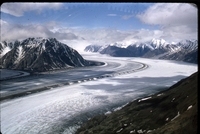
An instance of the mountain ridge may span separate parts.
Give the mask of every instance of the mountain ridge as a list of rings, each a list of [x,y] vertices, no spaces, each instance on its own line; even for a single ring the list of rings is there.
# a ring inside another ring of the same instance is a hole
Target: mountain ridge
[[[198,41],[196,40],[184,40],[177,43],[169,43],[166,41],[162,39],[151,39],[153,40],[141,43],[137,42],[138,43],[131,43],[125,47],[123,46],[125,45],[120,45],[116,43],[105,45],[92,45],[86,46],[85,50],[83,51],[90,52],[97,52],[101,54],[107,54],[111,56],[120,57],[140,57],[151,58],[158,57],[161,59],[175,60],[179,60],[194,63],[198,63],[197,57],[198,55]],[[192,58],[188,56],[188,55],[192,56]]]
[[[21,41],[17,41],[11,42],[9,43],[5,41],[0,43],[0,47],[1,57],[0,56],[1,64],[1,68],[14,69],[23,70],[34,71],[38,71],[38,72],[51,70],[64,68],[79,67],[86,66],[90,65],[90,62],[86,60],[74,49],[58,41],[54,38],[44,38],[38,37],[40,38],[28,38]],[[5,49],[7,49],[7,51],[5,54]]]

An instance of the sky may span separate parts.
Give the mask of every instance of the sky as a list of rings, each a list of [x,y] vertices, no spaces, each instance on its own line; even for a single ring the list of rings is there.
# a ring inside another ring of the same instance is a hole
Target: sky
[[[158,39],[163,39],[169,42],[178,42],[187,39],[197,39],[197,31],[198,25],[197,21],[198,17],[198,13],[197,7],[192,4],[184,3],[82,3],[29,3],[3,3],[1,6],[1,16],[0,20],[1,24],[1,41],[8,40],[22,40],[31,37],[55,38],[60,41],[80,51],[82,51],[87,45],[94,44],[105,45],[115,43],[131,44],[137,42],[144,42],[152,40],[153,38]]]

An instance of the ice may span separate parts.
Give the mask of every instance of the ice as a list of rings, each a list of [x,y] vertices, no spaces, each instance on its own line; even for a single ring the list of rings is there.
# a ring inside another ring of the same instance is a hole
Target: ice
[[[120,65],[123,69],[122,71],[132,70],[132,66],[130,65],[126,66],[125,61],[135,61],[147,64],[149,67],[141,71],[137,71],[130,73],[121,74],[114,77],[107,77],[100,79],[93,80],[92,78],[98,78],[93,76],[90,81],[78,83],[69,82],[73,85],[66,85],[49,90],[10,100],[1,103],[1,132],[4,134],[25,134],[29,133],[33,134],[44,133],[73,133],[79,127],[82,120],[90,118],[94,115],[102,113],[103,115],[107,111],[112,111],[112,109],[122,106],[128,102],[132,101],[139,98],[143,98],[159,91],[161,91],[174,84],[174,81],[178,81],[190,75],[198,70],[197,65],[188,63],[164,60],[160,60],[140,58],[116,58],[107,56],[91,55],[85,55],[85,58],[90,59],[101,59],[105,61],[111,61],[118,63],[119,64],[112,64],[109,62],[110,67],[106,68],[106,66],[96,67],[96,70],[110,71],[113,67],[117,71]],[[51,79],[41,79],[35,86],[40,83],[46,82],[51,83],[56,80],[52,76]],[[31,84],[25,82],[17,84],[24,86]],[[72,75],[80,75],[81,73],[77,72]],[[56,75],[56,77],[63,79],[64,77],[60,77]],[[62,76],[62,72],[59,74]]]

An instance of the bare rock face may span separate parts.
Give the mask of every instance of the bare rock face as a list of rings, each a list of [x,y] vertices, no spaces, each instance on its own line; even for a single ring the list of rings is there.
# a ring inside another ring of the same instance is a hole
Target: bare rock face
[[[25,70],[36,71],[45,71],[63,68],[78,67],[85,66],[89,65],[89,62],[84,59],[83,58],[77,51],[62,43],[58,41],[54,38],[45,39],[43,38],[29,38],[20,42],[18,41],[7,43],[9,42],[1,42],[0,46],[1,58],[0,56],[1,63],[0,67],[2,68],[13,69]]]

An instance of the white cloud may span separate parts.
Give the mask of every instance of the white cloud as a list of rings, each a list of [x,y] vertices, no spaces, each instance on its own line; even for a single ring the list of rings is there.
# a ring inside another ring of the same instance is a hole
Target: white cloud
[[[73,33],[69,32],[65,32],[63,33],[58,31],[54,31],[50,29],[54,27],[51,25],[32,24],[26,25],[14,24],[10,24],[6,23],[1,25],[1,40],[20,40],[31,37],[38,37],[53,38],[57,38],[59,40],[73,40],[78,39],[78,36]]]
[[[20,40],[31,37],[40,37],[49,38],[51,37],[56,38],[60,41],[66,43],[70,46],[80,51],[84,49],[87,45],[94,44],[99,44],[104,45],[114,43],[116,42],[129,43],[129,44],[140,41],[145,41],[150,40],[153,38],[157,37],[159,38],[162,33],[162,32],[158,30],[154,30],[154,31],[144,29],[132,31],[122,31],[114,29],[99,28],[91,29],[80,27],[62,27],[59,23],[55,22],[48,22],[50,23],[40,24],[31,24],[27,25],[17,24],[12,24],[4,23],[0,26],[2,26],[1,33],[1,40]]]
[[[137,42],[145,42],[150,40],[154,38],[160,38],[165,36],[164,32],[160,30],[152,30],[144,29],[129,31],[124,31],[113,29],[99,28],[91,29],[80,27],[62,27],[59,23],[55,22],[48,22],[50,23],[40,24],[31,24],[27,25],[13,24],[4,23],[2,26],[1,33],[1,37],[2,41],[5,40],[20,40],[31,37],[40,37],[49,38],[51,37],[56,38],[60,41],[78,50],[79,51],[83,51],[86,46],[92,44],[96,44],[105,45],[117,42],[120,43],[127,44],[125,45],[131,44]],[[163,38],[167,40],[167,37]]]
[[[0,22],[1,26],[9,24],[7,22],[1,19],[0,18]]]
[[[196,8],[189,4],[181,3],[160,3],[152,6],[148,9],[142,14],[138,15],[139,18],[144,22],[150,24],[168,25],[183,25],[191,23],[197,23],[197,8]]]
[[[195,39],[197,39],[197,24],[198,26],[197,19],[197,7],[196,9],[193,5],[185,3],[158,3],[160,4],[156,4],[147,9],[144,13],[140,14],[137,15],[138,18],[143,22],[147,24],[156,25],[160,25],[162,29],[161,29],[164,33],[165,36],[168,35],[168,38],[172,38],[181,40],[182,39],[189,39],[193,37]]]
[[[1,11],[5,13],[10,14],[17,17],[23,16],[24,13],[28,11],[32,11],[30,10],[40,12],[45,9],[49,8],[50,9],[55,9],[55,10],[60,8],[62,5],[62,3],[3,3],[1,6]]]
[[[116,14],[107,14],[107,16],[113,16],[113,17],[118,15]]]
[[[143,13],[137,16],[142,22],[152,25],[160,25],[160,28],[156,30],[143,29],[128,31],[124,31],[113,29],[99,28],[95,28],[91,29],[80,27],[64,27],[58,22],[50,22],[43,24],[31,24],[27,25],[17,24],[10,24],[3,20],[1,20],[1,40],[19,40],[24,39],[30,37],[43,37],[47,38],[51,37],[56,38],[60,41],[63,42],[81,52],[87,45],[94,44],[99,44],[103,45],[110,44],[115,42],[129,44],[137,42],[145,42],[153,39],[154,38],[162,38],[169,42],[177,42],[183,39],[197,39],[197,9],[196,9],[190,5],[186,4],[181,4],[173,3],[175,4],[165,3],[160,4],[156,4],[152,6]],[[17,10],[15,14],[22,15],[25,11],[29,11],[21,6],[18,12]],[[128,19],[135,16],[131,15],[129,16],[120,16]],[[107,14],[111,16],[115,16],[117,14]]]
[[[120,16],[123,18],[121,19],[127,20],[133,17],[135,17],[135,15],[133,14],[131,15],[126,15]]]

